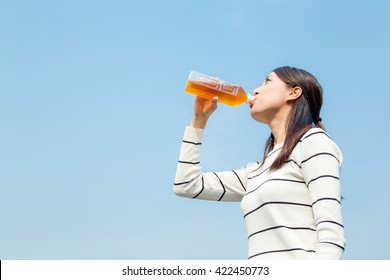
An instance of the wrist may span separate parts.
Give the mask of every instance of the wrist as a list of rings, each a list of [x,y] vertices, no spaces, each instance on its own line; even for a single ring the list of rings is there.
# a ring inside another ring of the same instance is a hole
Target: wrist
[[[205,118],[194,116],[191,122],[191,127],[196,128],[204,129],[206,127],[207,121],[209,119]]]

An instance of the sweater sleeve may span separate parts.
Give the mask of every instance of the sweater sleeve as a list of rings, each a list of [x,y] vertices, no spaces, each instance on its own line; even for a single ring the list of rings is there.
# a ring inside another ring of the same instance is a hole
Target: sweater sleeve
[[[247,172],[245,167],[235,170],[219,172],[211,172],[203,173],[200,164],[200,154],[204,130],[190,127],[186,127],[185,133],[183,139],[178,162],[173,190],[176,195],[191,198],[220,201],[240,201],[242,198],[246,190],[247,178]]]
[[[320,130],[306,136],[302,141],[302,160],[301,164],[304,179],[309,190],[312,204],[313,213],[317,234],[317,245],[315,259],[341,259],[345,247],[344,230],[341,212],[341,196],[339,172],[343,158],[342,154],[339,148],[329,137],[324,131]]]

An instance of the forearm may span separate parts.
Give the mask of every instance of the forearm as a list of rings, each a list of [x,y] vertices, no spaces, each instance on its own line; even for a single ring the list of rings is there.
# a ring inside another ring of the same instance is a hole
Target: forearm
[[[207,200],[226,201],[240,201],[245,192],[245,188],[247,181],[247,176],[246,169],[243,167],[232,171],[212,172],[203,173],[200,164],[200,155],[201,143],[204,131],[201,129],[195,129],[192,127],[187,127],[184,135],[179,157],[179,161],[177,167],[174,185],[174,193],[180,196]]]

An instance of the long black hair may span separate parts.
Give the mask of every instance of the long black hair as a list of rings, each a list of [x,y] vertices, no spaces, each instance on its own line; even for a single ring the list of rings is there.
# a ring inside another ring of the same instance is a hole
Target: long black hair
[[[286,138],[282,149],[278,156],[270,167],[270,170],[277,170],[287,161],[293,149],[305,133],[311,128],[315,126],[325,130],[325,129],[320,118],[320,113],[323,101],[323,91],[321,85],[313,75],[304,70],[288,66],[285,66],[274,69],[273,72],[290,88],[299,87],[302,89],[302,93],[300,97],[293,102],[292,108],[289,114],[286,127]],[[264,160],[267,155],[274,147],[274,137],[272,132],[266,143],[264,153]]]

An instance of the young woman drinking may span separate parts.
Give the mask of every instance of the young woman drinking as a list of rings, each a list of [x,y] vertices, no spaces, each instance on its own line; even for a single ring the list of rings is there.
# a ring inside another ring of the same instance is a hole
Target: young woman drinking
[[[211,100],[195,97],[194,112],[191,125],[186,128],[179,157],[174,186],[174,191],[177,195],[191,198],[221,201],[240,201],[248,233],[248,259],[341,259],[345,247],[344,230],[341,212],[341,201],[339,171],[343,159],[341,151],[325,131],[320,115],[323,95],[321,86],[313,75],[304,70],[286,66],[275,69],[266,78],[262,85],[253,91],[254,99],[250,104],[250,114],[254,120],[269,126],[271,134],[266,143],[263,158],[257,162],[235,170],[203,173],[200,164],[200,155],[203,133],[209,118],[217,108],[217,96]]]

